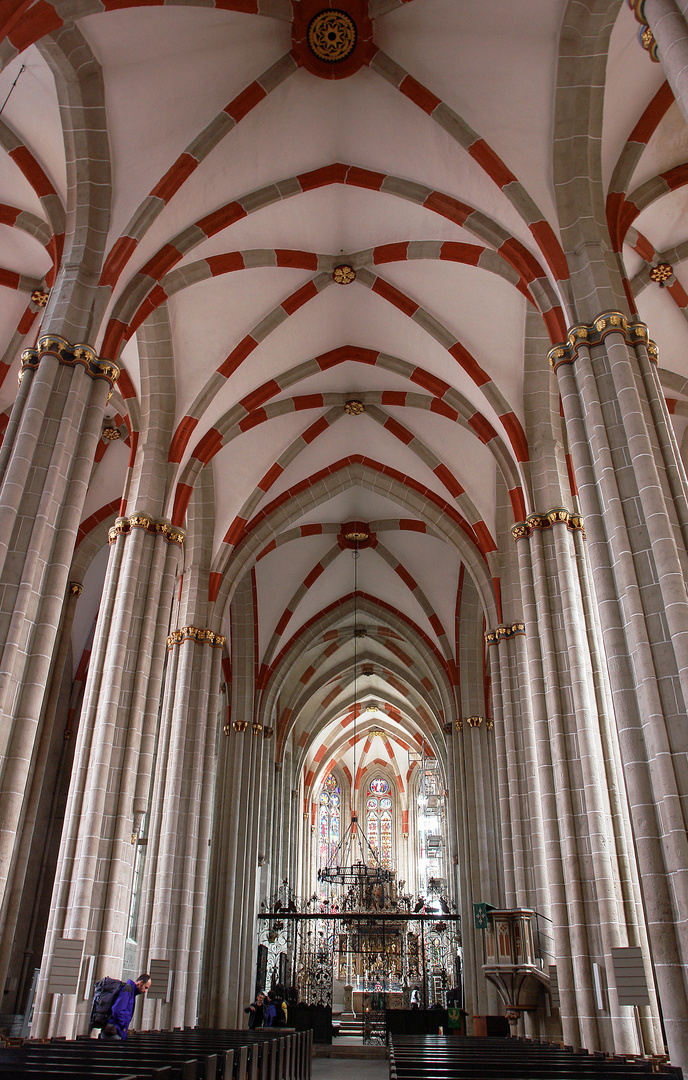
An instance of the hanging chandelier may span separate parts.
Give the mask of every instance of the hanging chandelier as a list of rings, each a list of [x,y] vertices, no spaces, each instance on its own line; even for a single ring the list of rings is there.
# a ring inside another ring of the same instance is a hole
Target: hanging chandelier
[[[382,866],[374,849],[359,824],[357,811],[352,808],[350,823],[326,866],[318,871],[318,881],[335,886],[363,890],[367,887],[386,884],[394,879],[396,871]],[[356,725],[358,709],[357,692],[357,659],[358,639],[363,636],[358,628],[357,591],[357,563],[359,555],[358,544],[368,539],[370,533],[359,528],[355,531],[345,533],[346,539],[353,543],[354,582],[353,669],[353,771],[354,785],[357,773],[356,766]]]

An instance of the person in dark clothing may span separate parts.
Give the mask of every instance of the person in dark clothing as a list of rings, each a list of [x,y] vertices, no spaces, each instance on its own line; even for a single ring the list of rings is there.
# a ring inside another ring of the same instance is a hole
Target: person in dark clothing
[[[265,1019],[265,996],[263,992],[259,992],[254,1002],[245,1008],[244,1012],[249,1014],[248,1026],[249,1030],[262,1027]]]
[[[112,1005],[106,1026],[100,1031],[99,1039],[126,1040],[130,1023],[133,1015],[136,997],[147,992],[151,984],[151,976],[147,973],[143,973],[136,982],[130,979],[126,981],[117,995]]]
[[[276,1026],[278,1017],[277,1008],[277,1000],[274,991],[270,991],[267,997],[267,1001],[265,1011],[265,1027],[271,1027]]]

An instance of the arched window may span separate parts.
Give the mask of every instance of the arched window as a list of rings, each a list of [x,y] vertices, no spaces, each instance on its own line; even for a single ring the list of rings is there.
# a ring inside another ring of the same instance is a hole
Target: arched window
[[[366,835],[382,866],[389,869],[393,866],[393,846],[392,803],[389,782],[382,777],[373,777],[369,783],[366,798]]]
[[[318,864],[320,869],[325,868],[337,849],[341,838],[341,801],[339,785],[335,776],[330,773],[326,777],[323,783],[319,800],[319,855]]]

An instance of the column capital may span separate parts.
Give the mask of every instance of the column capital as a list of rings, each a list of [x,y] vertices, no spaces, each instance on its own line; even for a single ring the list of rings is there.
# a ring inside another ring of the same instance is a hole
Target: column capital
[[[178,528],[172,526],[168,521],[156,521],[147,514],[139,512],[125,518],[118,518],[108,532],[108,541],[110,545],[116,542],[118,535],[128,535],[133,528],[140,528],[152,535],[162,535],[166,543],[175,543],[181,547],[185,539],[185,533]]]
[[[565,525],[569,531],[580,531],[585,540],[585,531],[583,518],[579,515],[562,508],[554,508],[543,514],[536,514],[529,515],[525,522],[518,523],[512,527],[511,532],[515,541],[530,537],[535,531],[550,529],[555,525],[560,524]]]
[[[192,626],[185,626],[174,631],[167,637],[167,648],[169,649],[176,645],[188,640],[194,641],[200,644],[208,644],[214,647],[224,647],[226,643],[226,636],[215,633],[209,629],[204,629]]]
[[[554,371],[561,363],[574,363],[581,345],[588,347],[600,344],[609,333],[622,333],[628,345],[634,346],[640,343],[646,345],[650,358],[657,363],[658,357],[658,346],[649,338],[647,325],[635,317],[630,320],[619,311],[605,311],[589,324],[575,324],[568,329],[566,341],[556,345],[548,352],[549,363]]]
[[[69,595],[73,596],[78,597],[82,594],[83,590],[83,583],[75,581],[69,581]]]
[[[510,639],[518,635],[525,636],[525,623],[520,622],[505,626],[500,626],[493,630],[486,631],[484,635],[485,642],[487,646],[506,640]]]
[[[38,338],[37,347],[24,350],[21,354],[21,369],[19,375],[20,382],[26,369],[36,370],[43,356],[54,355],[61,364],[71,366],[81,364],[91,377],[105,379],[113,387],[120,373],[119,367],[111,361],[99,358],[92,347],[84,343],[72,344],[58,335],[46,334]]]
[[[633,13],[636,19],[640,24],[640,29],[638,33],[640,44],[648,53],[652,61],[659,63],[657,43],[645,15],[645,0],[627,0],[628,5]]]

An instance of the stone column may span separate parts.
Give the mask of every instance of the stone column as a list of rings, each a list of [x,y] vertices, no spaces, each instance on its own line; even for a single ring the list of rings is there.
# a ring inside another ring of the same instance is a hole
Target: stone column
[[[0,751],[5,762],[0,783],[0,895],[4,918],[23,882],[25,862],[19,854],[22,820],[28,811],[31,798],[28,780],[35,765],[42,711],[67,589],[72,554],[108,396],[119,369],[100,359],[88,346],[72,346],[56,335],[43,335],[36,349],[23,353],[21,383],[0,452],[0,641],[0,708],[2,712]],[[6,923],[0,953],[6,966],[14,925],[11,917]]]
[[[505,860],[506,884],[506,907],[532,907],[546,918],[550,917],[549,889],[547,879],[542,806],[537,757],[529,694],[528,667],[525,645],[525,623],[515,623],[486,633],[493,692],[495,747],[498,761],[503,856]]]
[[[591,324],[573,326],[566,343],[550,351],[550,361],[556,372],[585,523],[599,617],[608,662],[610,682],[657,984],[672,1062],[688,1064],[688,835],[688,779],[683,768],[688,747],[685,718],[688,695],[688,606],[684,581],[688,575],[686,482],[655,369],[656,348],[648,340],[646,327],[618,312],[604,312]]]
[[[460,895],[458,884],[459,846],[458,839],[459,835],[457,815],[457,784],[455,759],[456,755],[455,743],[456,739],[455,722],[450,720],[444,725],[443,730],[445,732],[448,782],[446,844],[447,842],[446,866],[450,898],[458,902]],[[405,871],[407,875],[407,881],[411,871],[411,862],[409,858]],[[412,819],[412,807],[409,806],[408,817]],[[409,832],[411,822],[409,819]]]
[[[652,57],[661,64],[680,110],[688,124],[688,0],[628,0],[629,5],[643,27],[641,41]]]
[[[186,625],[167,637],[168,658],[154,790],[148,832],[145,899],[141,909],[137,970],[149,971],[151,958],[169,960],[173,974],[171,1002],[147,1000],[144,1004],[144,1025],[169,1028],[196,1024],[199,992],[214,781],[220,671],[225,638],[209,630]]]
[[[271,863],[269,894],[271,896],[275,894],[284,876],[282,872],[281,837],[284,826],[283,807],[283,782],[284,770],[281,762],[275,762],[273,787],[274,793],[273,797],[275,809],[273,816],[271,847],[270,857]]]
[[[243,1023],[243,1008],[251,998],[255,968],[258,861],[258,836],[263,834],[260,781],[264,739],[262,726],[254,718],[255,686],[255,614],[252,582],[249,574],[237,586],[230,609],[232,666],[231,707],[232,725],[220,748],[215,802],[213,848],[208,898],[208,916],[203,973],[205,988],[201,1021],[212,1026],[241,1027]]]
[[[0,943],[0,970],[6,972],[12,996],[5,999],[2,1011],[19,1013],[23,1010],[33,970],[41,961],[35,947],[42,942],[55,857],[55,829],[59,827],[57,808],[66,793],[73,754],[70,732],[64,723],[65,687],[67,680],[71,681],[71,670],[65,679],[70,653],[70,639],[77,602],[83,587],[78,581],[70,581],[59,630],[58,643],[50,675],[49,688],[41,715],[33,765],[26,794],[20,841],[16,851],[11,890],[4,908],[3,933]]]
[[[261,869],[259,886],[260,900],[268,899],[274,891],[271,884],[273,875],[273,843],[275,819],[278,815],[278,805],[276,797],[276,782],[277,776],[274,755],[275,750],[274,729],[269,726],[264,726],[262,732],[263,739],[268,741],[263,751],[261,787],[264,811],[264,827],[259,836],[258,853],[258,864]]]
[[[629,876],[628,838],[617,813],[623,791],[613,751],[603,679],[593,664],[590,645],[595,629],[587,620],[580,582],[586,578],[586,564],[580,560],[572,535],[581,531],[581,520],[561,509],[545,515],[532,515],[523,526],[515,526],[522,580],[538,741],[538,754],[543,792],[555,816],[545,822],[550,877],[553,887],[553,916],[558,962],[568,968],[568,955],[572,956],[572,970],[559,971],[563,1029],[577,1022],[583,1046],[631,1053],[638,1051],[632,1018],[618,1007],[611,960],[611,948],[641,943],[640,916]],[[610,1019],[597,1010],[592,979],[592,962],[606,966]],[[651,1039],[650,1053],[657,1048]]]
[[[88,1002],[77,996],[64,996],[61,1001],[46,993],[47,976],[55,940],[62,936],[85,940],[85,954],[96,956],[94,978],[120,974],[124,954],[136,837],[148,807],[154,748],[159,715],[166,639],[174,583],[183,533],[141,513],[118,519],[110,534],[111,549],[84,700],[42,967],[35,1009],[33,1035],[57,1034],[71,1037],[87,1023]]]

